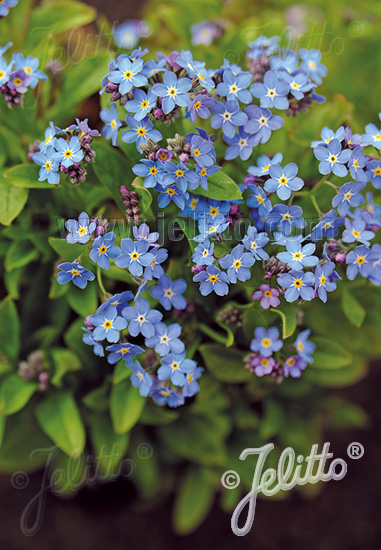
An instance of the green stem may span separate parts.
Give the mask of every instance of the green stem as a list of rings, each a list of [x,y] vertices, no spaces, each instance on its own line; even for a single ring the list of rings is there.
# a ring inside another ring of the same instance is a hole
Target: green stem
[[[326,176],[325,174],[313,188],[312,191],[315,194],[323,185],[327,180],[328,178],[328,174]]]
[[[97,281],[100,289],[104,296],[108,293],[107,292],[103,284],[101,270],[100,266],[98,264],[97,269]]]
[[[332,183],[328,181],[325,181],[325,184],[331,186],[334,190],[335,188],[336,193],[338,191],[337,186]]]
[[[310,196],[312,204],[313,204],[316,210],[319,215],[320,216],[322,212],[321,211],[319,207],[315,197],[311,194]]]

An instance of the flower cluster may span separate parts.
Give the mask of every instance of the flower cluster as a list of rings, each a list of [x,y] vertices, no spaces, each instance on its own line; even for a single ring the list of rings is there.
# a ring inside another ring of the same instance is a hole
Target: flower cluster
[[[278,383],[285,377],[299,378],[302,372],[309,364],[313,363],[312,355],[316,347],[315,343],[308,340],[311,332],[309,329],[300,332],[293,346],[296,350],[296,354],[291,352],[285,353],[283,349],[284,342],[279,339],[279,332],[277,328],[273,327],[268,330],[262,327],[257,327],[255,331],[254,337],[250,344],[250,348],[254,353],[246,357],[245,362],[248,369],[260,377],[268,375],[270,379],[275,379]],[[277,352],[277,358],[273,355]]]
[[[39,80],[47,80],[47,76],[42,71],[38,69],[39,59],[31,56],[24,57],[20,52],[13,54],[11,60],[7,61],[3,55],[12,45],[11,42],[0,48],[0,91],[4,96],[5,100],[10,108],[17,106],[23,107],[23,99],[24,95],[30,88],[34,89],[37,85]],[[0,17],[8,14],[8,8],[16,4],[16,0],[6,0],[0,4]]]
[[[38,143],[38,151],[32,155],[32,160],[41,167],[39,173],[39,181],[43,181],[47,180],[49,184],[57,185],[60,181],[60,173],[68,174],[72,183],[77,184],[85,180],[87,170],[83,167],[88,163],[93,162],[95,158],[95,152],[91,146],[93,138],[100,136],[99,131],[90,129],[87,119],[81,121],[76,118],[76,123],[63,130],[55,125],[51,122],[45,133],[45,138],[42,142]]]
[[[163,313],[156,309],[152,309],[148,300],[141,295],[147,292],[166,312],[186,310],[187,302],[183,295],[187,285],[183,279],[173,280],[165,274],[162,265],[168,257],[168,251],[157,244],[159,236],[157,232],[151,233],[147,223],[133,228],[134,239],[122,238],[119,246],[115,244],[116,236],[112,230],[96,237],[97,223],[95,219],[90,220],[86,212],[82,212],[77,220],[67,220],[65,226],[68,231],[66,239],[68,243],[88,244],[87,250],[80,258],[87,255],[98,267],[98,283],[101,277],[100,269],[109,270],[112,260],[117,268],[126,269],[138,285],[138,289],[135,295],[129,290],[112,296],[106,295],[106,301],[99,306],[96,313],[87,317],[85,323],[83,341],[92,346],[95,355],[102,357],[109,352],[107,359],[109,364],[116,364],[121,358],[132,372],[131,381],[134,386],[139,388],[141,396],[151,396],[158,404],[176,407],[183,404],[186,397],[191,397],[200,390],[197,381],[203,370],[196,362],[186,357],[184,343],[179,339],[183,328],[177,323],[163,323]],[[65,284],[71,281],[80,288],[86,288],[87,282],[95,278],[94,274],[82,266],[79,258],[74,262],[68,262],[58,265],[59,272],[57,278],[58,284]],[[155,358],[153,364],[145,365],[144,354],[151,350]],[[130,337],[137,338],[144,347],[130,341]],[[143,354],[141,363],[135,360],[135,356]],[[104,341],[109,344],[104,349]],[[94,232],[95,238],[90,240]],[[152,284],[155,279],[158,284]]]

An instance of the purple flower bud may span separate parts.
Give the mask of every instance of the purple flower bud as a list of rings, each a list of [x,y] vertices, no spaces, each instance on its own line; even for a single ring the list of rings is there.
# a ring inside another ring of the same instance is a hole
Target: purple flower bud
[[[158,108],[154,110],[153,115],[157,120],[160,120],[163,116],[163,111],[160,109]]]
[[[179,156],[179,160],[184,163],[188,162],[189,158],[189,155],[186,153],[181,153]]]
[[[338,263],[345,263],[346,261],[346,254],[342,253],[344,252],[338,252],[335,257],[335,261]]]

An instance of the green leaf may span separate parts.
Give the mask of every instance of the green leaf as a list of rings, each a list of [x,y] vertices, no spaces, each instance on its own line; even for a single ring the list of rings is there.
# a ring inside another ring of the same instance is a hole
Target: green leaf
[[[217,200],[223,200],[227,201],[232,200],[238,200],[243,197],[239,188],[232,178],[222,170],[219,170],[218,172],[208,177],[208,189],[207,191],[200,186],[193,193]]]
[[[24,408],[34,393],[37,389],[37,384],[26,382],[13,372],[1,380],[0,387],[0,414],[5,415],[10,415],[15,413]]]
[[[86,252],[86,246],[78,243],[74,244],[70,244],[64,239],[49,237],[49,244],[62,259],[69,262],[72,262],[80,256],[81,254]]]
[[[72,371],[76,371],[81,369],[81,364],[76,354],[69,350],[64,348],[53,348],[51,351],[51,355],[53,360],[54,366],[54,374],[51,380],[52,384],[60,388],[62,385],[62,380],[66,373]]]
[[[39,7],[34,7],[31,14],[26,50],[27,51],[38,45],[41,40],[50,34],[56,34],[65,32],[91,23],[96,17],[96,9],[81,3],[68,0],[66,1],[48,3]]]
[[[110,412],[113,424],[114,430],[117,434],[123,434],[130,430],[138,421],[142,413],[146,401],[145,397],[140,396],[138,389],[132,386],[129,380],[125,380],[113,386],[112,388],[110,400]]]
[[[109,144],[99,142],[94,144],[94,148],[96,152],[96,159],[93,167],[94,171],[99,179],[110,191],[114,200],[123,212],[126,210],[122,200],[119,189],[121,184],[132,175],[131,167],[123,155]]]
[[[274,401],[268,399],[264,403],[264,416],[261,420],[260,425],[260,434],[263,439],[267,441],[275,435],[281,430],[282,425],[283,413],[281,408],[279,404]]]
[[[5,259],[5,269],[9,272],[13,270],[27,265],[39,257],[38,251],[31,247],[29,242],[24,241],[14,241],[10,246],[7,252]]]
[[[39,166],[32,164],[21,164],[13,167],[8,170],[4,175],[7,180],[13,185],[21,188],[44,189],[56,189],[55,185],[48,184],[48,181],[38,181],[39,173]]]
[[[296,315],[296,311],[294,307],[291,303],[284,302],[280,306],[276,308],[272,308],[269,310],[274,312],[280,316],[282,320],[283,339],[290,337],[294,332],[296,328],[297,322]]]
[[[0,415],[0,450],[3,442],[5,430],[6,424],[6,417],[2,415]]]
[[[196,249],[197,243],[193,239],[197,233],[195,220],[189,217],[184,218],[175,218],[175,220],[186,237],[189,243],[192,253]]]
[[[0,195],[1,199],[0,204],[0,223],[9,226],[15,218],[20,214],[28,198],[28,190],[13,186],[8,180],[1,176],[0,177]]]
[[[255,328],[260,327],[267,328],[268,324],[266,319],[263,313],[255,308],[253,304],[251,306],[245,309],[243,316],[243,329],[246,337],[252,339],[254,335]]]
[[[163,408],[158,406],[150,401],[148,401],[146,405],[139,421],[141,424],[153,426],[159,425],[168,424],[175,421],[179,416],[179,412],[172,410],[167,410]]]
[[[335,429],[348,429],[359,428],[363,429],[369,426],[370,420],[366,412],[362,408],[339,397],[330,397],[325,400],[324,407],[327,409],[329,426]]]
[[[342,307],[345,314],[348,319],[351,323],[357,327],[360,327],[365,319],[366,311],[356,298],[354,297],[353,293],[349,290],[342,290]]]
[[[85,429],[77,406],[72,393],[68,392],[59,392],[49,396],[41,403],[36,407],[35,411],[38,422],[41,428],[63,452],[69,456],[78,455],[83,452],[85,444]]]
[[[3,300],[0,304],[0,319],[2,320],[0,323],[0,351],[6,358],[14,359],[18,357],[20,346],[20,324],[17,310],[13,301],[8,297]]]
[[[66,296],[67,301],[72,309],[81,317],[85,317],[92,314],[96,312],[98,306],[97,287],[96,285],[89,285],[84,289],[80,289],[71,284],[68,292]]]
[[[205,344],[200,346],[199,350],[206,366],[213,376],[220,381],[232,383],[240,383],[252,381],[253,375],[245,368],[244,361],[245,353],[234,349],[228,349],[217,344]]]
[[[103,414],[93,414],[90,418],[90,433],[95,453],[102,477],[107,478],[111,478],[116,476],[118,472],[118,467],[127,450],[129,441],[129,434],[117,434],[113,431],[113,427],[110,418]]]
[[[137,176],[132,183],[132,187],[135,189],[139,196],[139,205],[142,212],[146,215],[151,206],[152,200],[152,196],[149,190],[143,186],[143,178]]]
[[[176,532],[182,535],[188,534],[195,530],[205,519],[211,509],[214,499],[215,485],[214,480],[210,473],[201,467],[190,466],[183,476],[181,484],[177,494],[174,513],[174,527]]]
[[[122,359],[116,363],[113,373],[112,378],[113,384],[118,384],[122,381],[130,377],[132,373],[131,368],[127,367],[126,362]]]
[[[345,387],[353,384],[365,376],[367,369],[367,361],[359,358],[354,358],[351,363],[343,368],[339,368],[331,370],[325,369],[315,369],[310,366],[303,372],[303,378],[311,384],[328,388]]]
[[[93,390],[87,394],[83,397],[82,402],[90,409],[97,412],[103,412],[108,409],[109,397],[109,384],[105,384]]]
[[[316,349],[312,355],[313,363],[309,368],[318,369],[339,369],[349,364],[352,360],[352,355],[338,343],[321,337],[314,337],[313,341],[316,345]]]

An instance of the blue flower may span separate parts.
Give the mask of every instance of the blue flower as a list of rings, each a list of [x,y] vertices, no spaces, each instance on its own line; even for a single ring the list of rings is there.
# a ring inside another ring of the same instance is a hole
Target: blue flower
[[[146,188],[152,188],[162,181],[164,173],[164,166],[162,162],[158,161],[156,162],[152,160],[146,159],[141,159],[142,164],[137,164],[132,167],[132,171],[137,175],[145,178],[142,185]]]
[[[123,309],[129,305],[128,302],[132,300],[134,296],[131,291],[124,291],[121,293],[116,294],[109,298],[99,309],[98,307],[97,313],[101,313],[108,305],[112,305],[117,308],[118,315],[120,315]]]
[[[251,208],[258,208],[259,214],[261,216],[266,216],[271,210],[271,202],[262,188],[252,184],[249,184],[247,187],[251,193],[247,201],[247,206]]]
[[[228,294],[229,290],[228,283],[229,283],[229,279],[227,275],[214,265],[209,265],[206,270],[201,272],[197,274],[193,277],[193,281],[201,283],[200,287],[200,291],[203,296],[209,295],[213,290],[217,295],[222,296]]]
[[[184,163],[180,161],[177,165],[171,161],[166,161],[164,164],[164,174],[159,183],[164,187],[173,184],[175,182],[180,192],[185,193],[188,186],[188,182],[194,183],[197,187],[199,179],[196,173],[192,170],[188,169]]]
[[[255,226],[249,226],[247,231],[247,235],[242,239],[242,242],[248,251],[250,251],[257,260],[261,259],[265,260],[269,259],[269,254],[262,248],[269,242],[269,238],[267,234],[263,232],[259,234]]]
[[[285,55],[280,56],[278,55],[271,57],[270,62],[270,67],[281,75],[284,74],[293,73],[297,69],[298,61],[298,56],[293,53],[289,51]]]
[[[7,61],[0,55],[0,86],[7,83],[9,79],[9,76],[11,72],[12,68],[12,63],[8,64]],[[1,9],[1,5],[0,3],[0,7]]]
[[[129,112],[135,113],[134,118],[138,121],[142,120],[145,117],[151,112],[156,103],[157,98],[150,88],[146,94],[143,90],[139,89],[134,89],[132,93],[135,99],[133,100],[127,101],[124,107]]]
[[[197,76],[197,71],[203,68],[205,64],[194,60],[192,52],[189,50],[182,50],[180,55],[176,56],[176,64],[182,67],[186,70],[189,77],[193,78]]]
[[[284,71],[279,71],[278,74],[282,79],[289,83],[290,88],[290,92],[297,100],[301,100],[304,96],[304,93],[310,91],[315,86],[307,75],[301,72],[299,73],[290,74]]]
[[[76,262],[64,262],[57,266],[60,271],[57,276],[57,282],[60,284],[65,284],[71,281],[79,288],[84,289],[87,285],[87,281],[91,281],[95,278],[94,274],[84,268]]]
[[[21,69],[19,69],[10,73],[7,85],[9,89],[18,93],[22,94],[26,92],[31,81],[31,78]]]
[[[184,398],[181,394],[177,393],[177,391],[169,389],[166,385],[155,384],[151,389],[150,394],[149,394],[156,403],[160,405],[167,405],[174,408],[184,404]]]
[[[338,207],[338,212],[341,216],[345,216],[349,212],[350,206],[356,207],[365,202],[365,198],[361,195],[360,191],[365,187],[365,183],[361,182],[346,182],[340,189],[337,195],[333,198],[332,203],[333,207]]]
[[[121,247],[123,253],[118,256],[115,261],[115,265],[120,268],[128,268],[131,274],[137,277],[141,276],[143,272],[143,267],[152,264],[154,257],[152,253],[148,252],[149,246],[148,241],[140,240],[135,243],[132,239],[126,238],[121,240]]]
[[[266,143],[270,138],[272,131],[278,129],[283,126],[284,120],[279,115],[272,115],[269,109],[259,107],[256,105],[250,105],[245,108],[246,113],[250,119],[244,125],[245,132],[256,136],[258,143]]]
[[[186,375],[186,381],[183,387],[182,393],[184,397],[191,397],[195,395],[200,389],[199,385],[197,381],[201,376],[204,369],[202,367],[198,367],[193,371]]]
[[[289,105],[289,102],[286,96],[288,94],[290,87],[286,81],[278,78],[277,74],[274,71],[270,70],[265,73],[263,83],[257,82],[253,84],[250,90],[254,97],[259,98],[261,107],[271,108],[274,107],[278,109],[287,109]]]
[[[285,295],[286,301],[291,302],[295,301],[299,297],[306,301],[310,301],[315,297],[313,287],[315,283],[315,275],[311,272],[304,273],[301,271],[291,271],[291,272],[280,275],[277,280],[278,284],[284,288],[286,288]]]
[[[344,225],[344,218],[340,217],[337,217],[337,214],[335,210],[331,209],[328,213],[326,213],[321,221],[312,229],[311,238],[312,241],[317,241],[321,239],[325,236],[328,238],[333,238],[337,236],[338,232],[338,227]]]
[[[85,330],[85,333],[82,338],[82,341],[87,345],[93,346],[93,352],[96,356],[103,357],[104,357],[104,349],[101,343],[95,340],[93,337],[92,331],[84,327],[81,327],[84,332]]]
[[[116,238],[115,232],[109,232],[104,235],[98,237],[93,241],[92,248],[89,255],[92,260],[103,269],[108,270],[110,266],[110,258],[115,259],[122,253],[119,247],[113,244]]]
[[[60,162],[63,167],[68,168],[74,164],[79,162],[84,158],[84,154],[81,148],[81,144],[77,136],[72,136],[69,143],[63,138],[57,138],[55,141],[54,146],[57,151],[54,156],[54,159]]]
[[[159,368],[157,372],[158,379],[162,381],[165,380],[170,379],[175,386],[184,386],[186,379],[185,375],[194,371],[197,365],[195,361],[185,358],[185,352],[178,354],[172,353],[161,359],[162,364]]]
[[[163,138],[162,134],[157,130],[153,129],[153,125],[148,116],[139,121],[138,121],[131,115],[127,115],[126,118],[127,125],[131,128],[123,131],[121,138],[123,142],[129,143],[136,142],[136,148],[141,152],[140,145],[146,144],[148,139],[150,139],[155,143]]]
[[[22,53],[19,52],[12,55],[12,60],[15,64],[15,70],[22,69],[31,79],[30,86],[33,90],[37,86],[38,80],[42,80],[47,81],[48,77],[40,70],[38,68],[39,63],[39,59],[35,57],[27,56],[24,60]]]
[[[294,270],[299,270],[303,269],[303,266],[309,267],[316,266],[319,261],[318,257],[312,255],[316,248],[315,244],[311,243],[302,246],[299,238],[295,239],[290,238],[286,244],[287,252],[279,252],[276,256],[279,260],[285,263]]]
[[[143,59],[138,58],[132,61],[125,55],[120,55],[117,59],[117,69],[111,71],[108,78],[112,82],[119,85],[119,93],[122,95],[126,94],[134,87],[138,87],[145,86],[148,82],[146,77],[141,74],[143,66]]]
[[[221,168],[220,166],[214,166],[204,167],[197,165],[196,168],[196,174],[198,175],[199,179],[198,184],[200,184],[203,189],[208,190],[208,177],[218,172]],[[195,184],[193,183],[189,183],[189,189],[192,190],[196,189]]]
[[[349,160],[352,153],[350,149],[345,149],[343,152],[340,142],[336,139],[334,139],[328,143],[327,147],[318,145],[314,150],[314,154],[317,159],[321,161],[319,164],[319,172],[324,175],[326,175],[332,172],[339,177],[344,177],[347,173],[347,168],[345,165]]]
[[[257,59],[264,55],[268,56],[276,52],[279,46],[278,45],[280,38],[279,36],[273,36],[269,38],[261,34],[257,39],[248,43],[248,45],[251,49],[247,52],[247,56],[254,59]]]
[[[238,133],[237,132],[232,139],[224,135],[224,139],[229,145],[225,153],[225,160],[231,160],[239,156],[242,160],[246,161],[250,157],[252,153],[253,147],[257,145],[258,141],[255,135],[253,136],[246,132],[240,126]]]
[[[306,222],[302,216],[303,212],[301,207],[293,205],[291,207],[284,204],[276,204],[266,218],[266,225],[271,232],[277,226],[280,232],[287,236],[291,233],[293,227],[302,228],[306,227]]]
[[[125,48],[129,49],[135,47],[139,41],[140,37],[139,27],[142,22],[128,20],[123,23],[114,27],[113,31],[113,35],[115,44],[121,48]]]
[[[250,268],[254,263],[255,259],[252,254],[248,252],[244,252],[244,246],[241,244],[233,248],[232,252],[219,260],[220,265],[223,269],[227,269],[228,278],[231,283],[236,283],[237,279],[241,281],[246,281],[251,278]]]
[[[371,179],[373,186],[377,189],[381,189],[381,160],[379,160],[373,159],[375,160],[370,160],[367,164],[367,174],[368,180]]]
[[[373,265],[371,261],[371,252],[369,248],[365,245],[361,245],[356,248],[357,249],[350,251],[346,258],[346,261],[348,265],[346,274],[349,280],[354,280],[358,273],[362,276],[366,278],[370,275],[373,268]]]
[[[305,362],[310,364],[314,362],[312,358],[311,355],[316,349],[316,344],[308,340],[308,338],[311,333],[310,329],[306,329],[299,334],[296,341],[295,340],[294,346],[296,349],[298,354]]]
[[[331,292],[335,290],[337,286],[335,282],[330,280],[333,273],[336,265],[332,262],[327,263],[322,265],[317,265],[315,272],[316,281],[315,284],[315,290],[317,290],[319,298],[325,303],[327,300],[327,292]]]
[[[207,204],[207,208],[206,215],[209,220],[214,223],[216,221],[221,219],[222,222],[224,222],[225,218],[228,214],[230,209],[230,202],[226,201],[221,201],[214,199],[209,199]]]
[[[154,278],[158,279],[164,274],[164,270],[160,264],[164,262],[168,257],[168,253],[167,249],[163,248],[154,248],[151,252],[153,258],[152,263],[148,264],[145,268],[144,273],[144,278],[148,280],[152,280]]]
[[[129,367],[132,369],[133,373],[131,376],[131,382],[134,387],[139,388],[139,392],[141,396],[145,397],[149,395],[153,382],[151,376],[143,369],[138,361],[134,364]]]
[[[314,49],[308,50],[303,48],[299,50],[299,54],[303,61],[301,67],[317,84],[321,84],[322,80],[322,77],[326,76],[327,72],[327,68],[322,64],[320,62],[322,54],[319,50]]]
[[[312,141],[310,147],[315,148],[320,145],[327,145],[334,139],[339,140],[337,141],[341,142],[345,139],[345,130],[344,126],[340,126],[336,132],[329,128],[325,126],[321,132],[321,140]]]
[[[371,250],[371,254],[369,256],[369,260],[372,264],[372,269],[368,277],[373,284],[377,286],[381,286],[381,244],[374,244]]]
[[[211,125],[213,129],[222,128],[223,134],[230,138],[234,137],[236,130],[236,126],[242,126],[248,119],[247,115],[241,111],[237,100],[233,99],[224,103],[218,101],[214,101],[211,108],[215,114],[211,119]]]
[[[211,265],[214,261],[214,254],[213,256],[214,248],[214,243],[210,243],[208,239],[203,242],[198,244],[192,256],[192,260],[196,265],[200,266],[207,265]]]
[[[47,180],[49,184],[57,185],[60,180],[60,175],[58,171],[59,167],[59,163],[56,159],[56,152],[52,146],[48,146],[45,150],[45,153],[41,152],[37,152],[33,154],[32,160],[41,167],[39,172],[39,176],[38,180],[43,181]]]
[[[362,147],[356,147],[353,151],[349,160],[348,164],[351,175],[355,180],[368,181],[367,176],[364,170],[367,162],[367,158],[365,154],[362,153],[363,149]]]
[[[132,361],[137,354],[143,353],[144,349],[137,345],[126,342],[127,343],[114,344],[110,346],[106,347],[106,351],[112,352],[108,355],[107,360],[109,364],[115,364],[121,359],[125,360],[126,364],[130,366]]]
[[[345,218],[345,224],[346,228],[343,233],[342,240],[348,243],[359,242],[366,245],[370,246],[370,240],[375,237],[375,232],[366,230],[367,223],[363,219],[359,218],[354,219],[352,223],[351,219]]]
[[[154,84],[152,91],[155,95],[162,98],[162,107],[164,114],[168,114],[178,105],[181,107],[185,107],[190,103],[190,98],[187,93],[190,89],[192,84],[190,78],[181,78],[177,81],[177,77],[173,72],[165,71],[163,78],[163,83]]]
[[[65,227],[69,232],[66,238],[67,242],[71,244],[80,242],[79,243],[83,244],[87,243],[90,239],[90,235],[95,231],[96,226],[96,222],[90,222],[89,217],[86,212],[83,212],[79,215],[78,220],[70,219],[65,222]]]
[[[9,14],[9,8],[16,6],[16,5],[18,2],[18,0],[3,0],[3,1],[0,5],[0,17],[3,17]],[[1,56],[1,52],[0,54]]]
[[[192,239],[197,242],[204,242],[207,238],[223,233],[228,226],[229,226],[229,222],[226,222],[224,216],[219,216],[214,219],[204,218],[199,219],[198,229],[201,233]]]
[[[150,310],[149,302],[140,296],[135,303],[135,307],[127,307],[122,312],[123,317],[129,322],[128,331],[134,337],[141,333],[144,337],[149,338],[155,335],[155,325],[162,320],[162,313],[156,310]]]
[[[159,246],[156,241],[159,237],[159,233],[158,232],[154,232],[150,233],[150,231],[149,226],[145,223],[144,223],[139,226],[134,226],[133,229],[133,234],[136,240],[144,240],[148,242],[150,246],[155,247]]]
[[[187,289],[187,285],[184,279],[180,279],[172,281],[168,275],[162,275],[158,280],[158,286],[151,287],[150,293],[152,297],[159,300],[160,304],[168,311],[173,307],[174,309],[181,310],[186,309],[186,300],[181,294]]]
[[[216,159],[216,155],[214,149],[213,142],[205,140],[203,140],[200,136],[192,136],[191,143],[191,155],[199,166],[204,167],[209,167],[214,163]]]
[[[160,208],[165,208],[169,203],[173,201],[182,211],[185,206],[185,199],[189,199],[189,192],[184,192],[179,189],[176,184],[165,187],[158,184],[157,189],[160,193],[158,199],[158,204]]]
[[[216,92],[221,96],[227,98],[227,101],[235,100],[239,100],[244,103],[250,103],[252,96],[250,92],[247,88],[251,82],[251,74],[247,72],[243,72],[237,75],[235,75],[231,69],[226,69],[222,76],[223,82],[219,83],[216,88]]]
[[[127,327],[127,323],[125,319],[117,314],[117,308],[109,304],[105,309],[102,314],[98,313],[90,316],[90,321],[95,327],[93,334],[94,339],[98,341],[102,341],[106,338],[109,343],[116,343],[119,339],[119,332]]]
[[[270,357],[275,352],[279,351],[283,346],[283,342],[279,338],[279,332],[277,328],[273,327],[268,330],[262,327],[256,327],[254,334],[254,339],[251,341],[250,348],[252,351],[260,353],[263,357]]]
[[[254,176],[259,177],[264,176],[269,174],[269,169],[271,165],[276,164],[280,164],[283,158],[282,153],[276,153],[271,160],[267,155],[261,155],[257,160],[257,166],[253,166],[249,167],[248,172]]]
[[[193,45],[201,44],[205,46],[210,46],[214,40],[221,35],[221,30],[219,26],[214,23],[210,21],[202,21],[196,24],[195,24],[190,27],[191,33],[191,40]]]
[[[154,348],[157,353],[161,356],[167,355],[171,352],[177,354],[183,353],[185,348],[184,343],[179,338],[182,330],[181,326],[177,323],[172,324],[167,327],[164,323],[161,322],[155,325],[156,335],[146,339],[145,344],[147,347]]]
[[[304,359],[299,356],[291,356],[284,362],[283,367],[283,375],[286,377],[299,378],[301,375],[301,371],[305,369],[307,365]]]
[[[118,131],[122,124],[122,123],[118,117],[117,110],[115,103],[112,103],[109,110],[106,108],[101,110],[99,115],[102,121],[106,123],[102,128],[101,132],[105,137],[107,139],[112,139],[113,146],[118,146]]]
[[[268,192],[276,192],[278,196],[281,200],[288,200],[292,191],[298,191],[305,185],[302,179],[296,176],[298,172],[298,166],[294,163],[289,163],[283,168],[279,165],[271,165],[269,170],[270,178],[265,182],[264,189]]]
[[[376,124],[371,123],[367,125],[366,125],[365,129],[366,133],[364,134],[363,135],[363,140],[364,144],[372,145],[378,149],[380,150],[381,148],[381,130],[377,128]]]
[[[203,94],[197,94],[195,98],[188,104],[187,108],[188,114],[189,112],[191,122],[195,123],[198,116],[203,119],[207,119],[211,115],[209,108],[211,107],[213,108],[214,100],[210,96]]]

